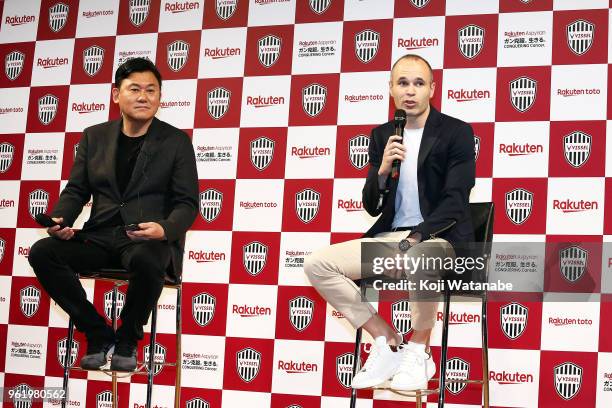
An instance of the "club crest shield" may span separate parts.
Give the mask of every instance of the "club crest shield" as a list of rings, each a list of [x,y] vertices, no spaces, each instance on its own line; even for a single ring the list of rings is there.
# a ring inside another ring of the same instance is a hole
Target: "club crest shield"
[[[150,0],[129,0],[129,17],[130,21],[134,26],[139,27],[146,21],[149,15],[150,11]]]
[[[209,114],[213,119],[218,120],[222,118],[226,114],[228,110],[231,96],[231,92],[223,87],[217,87],[207,92],[207,109]]]
[[[12,401],[15,408],[32,408],[32,396],[34,391],[29,385],[25,383],[21,383],[13,388],[13,394]],[[23,396],[20,398],[18,398],[17,395]]]
[[[154,365],[153,374],[156,375],[163,369],[163,365],[166,360],[166,348],[160,344],[156,342],[154,345],[154,353],[153,357]],[[148,344],[143,347],[143,351],[145,367],[149,372],[149,368],[148,364],[150,345]]]
[[[411,316],[409,304],[410,302],[407,300],[400,300],[393,303],[391,307],[391,318],[393,326],[395,330],[403,335],[408,334],[411,330]]]
[[[566,362],[554,367],[554,381],[555,389],[558,395],[565,400],[570,400],[578,393],[581,387],[583,374],[583,368],[571,362]]]
[[[309,5],[312,11],[315,13],[320,15],[324,13],[328,9],[331,4],[332,0],[309,0]]]
[[[533,193],[530,192],[522,188],[517,188],[507,193],[506,192],[505,201],[506,214],[512,223],[519,225],[523,224],[529,217],[531,213],[533,205]]]
[[[531,108],[535,101],[537,93],[537,81],[534,80],[528,77],[519,77],[509,83],[510,91],[510,101],[512,106],[519,112],[524,112]]]
[[[63,3],[57,3],[49,8],[48,24],[50,28],[53,32],[57,32],[61,31],[64,27],[67,21],[69,10],[69,6]]]
[[[104,59],[105,49],[101,47],[96,45],[92,45],[83,51],[83,69],[86,74],[91,77],[95,76],[99,72],[102,67]]]
[[[563,140],[564,154],[566,160],[568,164],[575,168],[578,168],[585,164],[590,156],[592,141],[592,136],[580,131],[576,131],[564,136]]]
[[[479,154],[481,143],[481,139],[479,136],[475,135],[474,136],[474,140],[475,160],[477,160],[479,156]]]
[[[306,329],[310,324],[312,322],[314,310],[314,302],[308,298],[303,296],[299,296],[289,301],[289,318],[290,322],[295,329],[300,332]]]
[[[22,312],[27,318],[31,318],[39,309],[41,293],[39,289],[35,287],[30,285],[30,286],[25,287],[20,290],[20,307]]]
[[[103,307],[105,315],[108,320],[112,320],[112,300],[113,292],[114,291],[110,290],[104,293],[104,303]],[[117,293],[115,316],[118,318],[120,315],[124,305],[125,301],[125,295],[122,291],[118,290]]]
[[[13,145],[7,142],[2,142],[0,145],[0,173],[6,172],[10,167],[13,161],[15,148]]]
[[[67,338],[62,338],[64,339],[59,340],[57,346],[57,353],[58,361],[61,367],[65,369],[65,358],[67,350]],[[78,354],[79,346],[79,342],[73,339],[72,341],[71,350],[68,363],[69,363],[69,367],[73,367],[76,361]]]
[[[410,3],[415,7],[419,9],[423,8],[431,1],[429,0],[410,0]]]
[[[47,125],[52,122],[56,115],[58,107],[59,98],[51,94],[46,94],[38,99],[38,116],[39,120],[43,125]]]
[[[363,169],[369,162],[369,157],[368,152],[370,139],[367,135],[360,134],[350,139],[348,143],[350,148],[348,149],[349,155],[349,160],[352,166],[359,170]]]
[[[379,47],[380,39],[380,35],[378,32],[368,29],[356,33],[354,40],[355,46],[355,52],[356,56],[361,62],[365,63],[369,63],[376,55],[378,51]]]
[[[5,56],[5,73],[8,79],[12,81],[19,77],[23,70],[25,58],[25,54],[19,51],[12,51]]]
[[[295,194],[295,207],[296,213],[299,219],[304,223],[309,223],[315,218],[318,213],[319,208],[320,204],[320,193],[317,192],[311,189],[305,189]]]
[[[188,59],[189,55],[190,44],[181,40],[177,40],[167,45],[167,60],[168,66],[172,71],[177,72],[181,70],[185,65]]]
[[[4,239],[0,238],[0,264],[2,261],[5,253],[6,247],[6,242]]]
[[[506,337],[512,340],[515,340],[523,334],[527,325],[528,317],[528,308],[516,302],[512,302],[500,308],[500,323],[502,331]]]
[[[237,8],[238,2],[240,0],[215,0],[215,10],[218,17],[223,20],[227,20],[233,16]]]
[[[458,30],[458,45],[460,53],[466,58],[471,60],[478,56],[483,49],[484,43],[485,30],[483,28],[476,25],[470,24]]]
[[[594,40],[595,26],[588,21],[580,19],[571,23],[566,26],[566,34],[568,46],[573,53],[579,56],[587,52],[591,47]]]
[[[324,86],[317,83],[314,83],[302,89],[302,106],[305,113],[311,117],[315,117],[320,114],[324,107],[325,107],[327,94],[327,88]]]
[[[199,326],[204,327],[209,324],[212,320],[214,316],[216,308],[216,298],[210,294],[205,292],[203,292],[192,297],[192,315],[195,321]]]
[[[588,251],[578,246],[574,245],[559,251],[559,265],[561,274],[565,279],[571,283],[578,281],[583,276],[587,269],[588,255]]]
[[[113,404],[113,399],[112,392],[108,390],[101,392],[96,395],[96,408],[112,408]]]
[[[223,195],[221,192],[215,189],[210,188],[200,193],[199,197],[200,199],[200,213],[202,217],[205,221],[209,223],[215,220],[219,215],[222,209]]]
[[[29,193],[28,207],[30,216],[34,219],[37,214],[44,213],[47,211],[49,200],[49,194],[45,191],[41,189],[37,189]]]
[[[469,376],[469,363],[462,359],[458,358],[451,358],[447,362],[446,380],[468,380]],[[453,394],[457,395],[465,389],[467,383],[450,382],[446,384],[447,390]]]
[[[264,67],[268,68],[275,64],[279,60],[282,45],[282,41],[279,37],[272,35],[268,35],[263,37],[258,40],[258,57],[259,61]]]
[[[260,369],[261,363],[261,353],[251,348],[246,348],[241,350],[236,353],[236,369],[239,376],[243,381],[248,383],[252,381],[258,374]]]
[[[246,270],[249,274],[253,276],[257,276],[261,272],[265,266],[267,261],[268,248],[269,247],[257,241],[255,241],[243,246],[243,264]]]
[[[186,408],[209,408],[210,406],[208,402],[201,398],[197,397],[191,399],[186,402],[185,407]]]
[[[275,141],[263,136],[250,141],[250,159],[252,164],[257,170],[261,171],[268,167],[272,160],[274,155]]]
[[[345,388],[350,388],[353,376],[353,372],[354,354],[348,352],[343,354],[336,357],[336,373],[337,379],[341,385]]]

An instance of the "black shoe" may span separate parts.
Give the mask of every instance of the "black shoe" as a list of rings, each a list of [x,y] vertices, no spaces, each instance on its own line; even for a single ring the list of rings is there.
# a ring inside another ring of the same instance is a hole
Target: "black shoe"
[[[103,329],[89,333],[86,333],[87,341],[87,350],[86,355],[80,360],[80,368],[88,370],[97,370],[106,364],[108,355],[112,353],[112,349],[115,344],[115,335],[112,329],[108,326]]]
[[[120,339],[117,343],[112,357],[110,369],[116,371],[135,371],[137,364],[137,341],[130,339]]]

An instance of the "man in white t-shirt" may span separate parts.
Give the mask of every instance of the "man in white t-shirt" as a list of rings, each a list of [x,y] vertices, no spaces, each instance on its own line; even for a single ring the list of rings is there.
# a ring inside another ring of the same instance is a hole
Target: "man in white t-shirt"
[[[469,124],[439,112],[429,105],[435,89],[432,70],[428,62],[418,55],[408,54],[397,60],[392,68],[389,90],[397,108],[407,113],[403,139],[394,135],[394,121],[388,122],[372,130],[369,148],[370,167],[363,191],[363,206],[371,216],[380,216],[363,238],[329,246],[314,252],[305,262],[304,269],[309,279],[318,292],[356,328],[361,327],[375,338],[367,361],[352,381],[353,388],[364,388],[376,386],[392,378],[391,387],[400,390],[423,389],[436,372],[428,348],[438,306],[438,293],[410,291],[412,336],[407,344],[397,349],[403,339],[376,311],[368,302],[363,301],[359,289],[353,281],[361,278],[364,273],[361,257],[362,243],[376,243],[377,256],[392,258],[398,254],[413,257],[445,258],[455,257],[455,247],[474,240],[469,208],[469,193],[475,182],[475,160],[473,130]],[[445,277],[443,270],[421,268],[410,271],[387,270],[385,274],[400,278],[399,273],[405,273],[409,280],[417,283],[422,280],[436,281]],[[393,160],[400,160],[399,178],[391,177]],[[400,251],[398,243],[403,240],[412,246],[405,252]]]

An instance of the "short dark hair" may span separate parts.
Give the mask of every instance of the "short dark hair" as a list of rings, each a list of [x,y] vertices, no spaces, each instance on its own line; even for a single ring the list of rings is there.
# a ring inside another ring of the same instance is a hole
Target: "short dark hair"
[[[118,67],[115,73],[115,87],[120,88],[121,82],[135,72],[146,72],[148,71],[153,73],[157,80],[161,90],[162,80],[161,75],[155,64],[148,59],[139,57],[126,60],[125,62]]]
[[[399,62],[406,59],[419,60],[425,63],[429,70],[431,78],[432,83],[434,78],[433,75],[433,70],[431,66],[427,60],[419,55],[415,54],[405,54],[396,60],[393,65],[391,69],[391,73]]]

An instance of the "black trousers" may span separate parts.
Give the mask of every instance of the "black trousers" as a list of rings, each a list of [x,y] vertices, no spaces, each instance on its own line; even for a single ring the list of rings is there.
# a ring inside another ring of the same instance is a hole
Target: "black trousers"
[[[75,273],[96,270],[100,268],[124,267],[131,275],[124,305],[120,316],[123,323],[117,332],[118,338],[142,339],[144,326],[163,289],[165,274],[171,260],[170,245],[164,241],[133,241],[127,237],[122,226],[102,228],[98,230],[78,233],[77,239],[66,241],[50,237],[39,240],[31,247],[28,260],[41,284],[50,296],[73,320],[77,329],[90,335],[106,329],[105,319],[97,312],[92,303],[87,300],[85,291]]]

